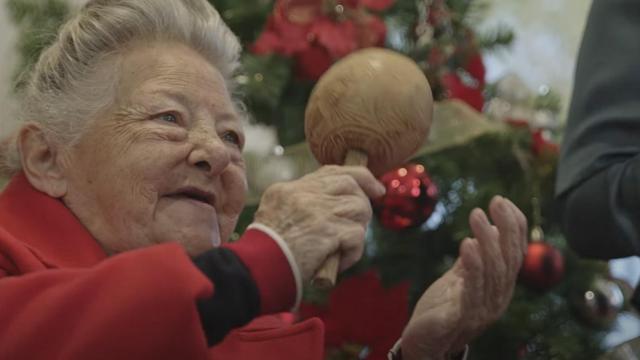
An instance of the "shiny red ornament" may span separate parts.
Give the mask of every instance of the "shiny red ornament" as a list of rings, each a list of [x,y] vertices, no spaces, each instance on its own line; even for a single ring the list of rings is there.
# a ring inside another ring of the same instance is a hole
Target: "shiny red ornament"
[[[433,212],[438,200],[438,190],[424,166],[417,164],[410,164],[388,172],[379,179],[387,189],[386,195],[373,201],[373,208],[381,224],[389,229],[400,230],[420,225],[428,219]]]
[[[540,241],[529,242],[527,254],[524,259],[522,267],[520,271],[520,280],[523,284],[532,289],[542,291],[548,290],[559,283],[563,279],[565,270],[564,261],[564,257],[558,249],[547,243]]]

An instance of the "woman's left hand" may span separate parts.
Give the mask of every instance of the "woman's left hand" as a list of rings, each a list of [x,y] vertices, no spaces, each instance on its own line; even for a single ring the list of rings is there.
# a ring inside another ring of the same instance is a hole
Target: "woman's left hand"
[[[427,289],[417,304],[413,314],[403,334],[401,347],[404,360],[423,359],[445,359],[447,355],[455,354],[464,350],[465,345],[501,316],[510,303],[517,276],[527,247],[527,222],[521,211],[510,201],[501,197],[496,197],[491,201],[489,212],[495,226],[490,224],[484,212],[479,209],[474,210],[469,217],[469,222],[475,238],[465,238],[460,247],[460,255],[453,267]]]

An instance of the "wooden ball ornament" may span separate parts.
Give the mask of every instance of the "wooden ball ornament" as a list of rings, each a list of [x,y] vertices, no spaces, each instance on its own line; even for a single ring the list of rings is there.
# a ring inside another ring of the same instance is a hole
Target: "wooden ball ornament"
[[[423,72],[412,59],[393,51],[379,48],[368,48],[353,53],[333,65],[316,84],[307,106],[305,116],[305,134],[311,150],[318,161],[323,165],[330,164],[367,166],[376,177],[402,164],[426,141],[432,121],[433,100],[430,86]],[[313,282],[316,287],[327,288],[335,285],[339,262],[339,254],[333,254],[316,275]]]

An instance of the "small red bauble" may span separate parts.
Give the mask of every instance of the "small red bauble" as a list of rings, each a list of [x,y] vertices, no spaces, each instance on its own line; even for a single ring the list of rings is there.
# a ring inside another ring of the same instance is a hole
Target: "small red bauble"
[[[432,214],[437,202],[438,190],[423,165],[415,164],[410,164],[388,172],[380,178],[387,191],[384,197],[373,200],[373,207],[377,217],[383,226],[396,230],[400,230],[420,225],[426,221]]]
[[[559,283],[563,279],[564,273],[564,258],[561,252],[551,245],[542,241],[535,241],[530,243],[520,272],[520,280],[528,287],[537,290],[543,291],[548,290]]]
[[[532,143],[531,147],[533,154],[537,156],[548,155],[555,155],[559,154],[559,145],[552,142],[545,136],[545,132],[542,130],[539,130],[532,132]]]

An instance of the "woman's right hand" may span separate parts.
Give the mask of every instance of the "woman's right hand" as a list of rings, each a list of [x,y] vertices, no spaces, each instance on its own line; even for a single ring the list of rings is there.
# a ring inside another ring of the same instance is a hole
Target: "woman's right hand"
[[[274,184],[264,192],[254,221],[266,225],[278,233],[288,245],[302,274],[303,281],[308,282],[328,257],[336,252],[340,252],[340,269],[344,270],[359,260],[363,253],[365,232],[372,215],[372,210],[369,199],[384,196],[385,188],[366,167],[336,166],[324,166],[315,172],[295,181]]]

